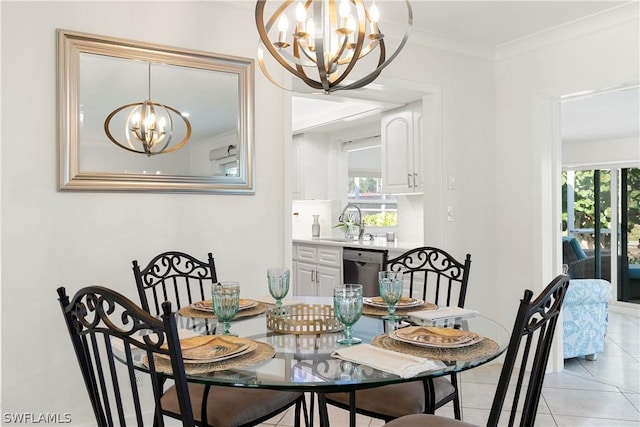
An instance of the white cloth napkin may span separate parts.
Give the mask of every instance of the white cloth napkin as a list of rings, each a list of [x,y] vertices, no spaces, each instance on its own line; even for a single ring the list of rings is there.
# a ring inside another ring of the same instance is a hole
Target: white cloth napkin
[[[360,344],[349,347],[341,348],[333,352],[331,356],[344,360],[355,363],[369,366],[379,370],[397,375],[403,378],[411,378],[422,372],[441,369],[445,367],[443,363],[439,361],[435,361],[389,350],[377,347],[367,344]]]
[[[275,299],[269,295],[265,295],[255,298],[251,298],[256,301],[267,304],[271,305],[275,305]],[[282,300],[282,306],[291,306],[296,305],[303,304],[303,300],[293,299],[288,299],[286,298]]]
[[[408,312],[407,315],[411,318],[417,319],[419,320],[436,321],[455,318],[467,318],[475,316],[478,312],[477,311],[453,306],[454,307],[442,307],[436,310],[425,310]]]

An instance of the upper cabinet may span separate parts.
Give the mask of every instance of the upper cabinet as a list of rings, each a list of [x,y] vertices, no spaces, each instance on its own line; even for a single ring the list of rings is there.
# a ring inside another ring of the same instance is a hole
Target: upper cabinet
[[[293,199],[302,199],[304,195],[303,184],[302,163],[302,135],[294,135],[292,139],[291,164],[291,191]]]
[[[382,176],[383,192],[392,194],[423,193],[422,146],[423,123],[422,102],[412,104],[398,109],[383,113],[381,120],[382,166]]]
[[[329,166],[331,155],[331,146],[328,141],[326,135],[319,133],[306,133],[293,136],[292,145],[291,167],[292,173],[292,197],[294,200],[307,199],[328,199]]]

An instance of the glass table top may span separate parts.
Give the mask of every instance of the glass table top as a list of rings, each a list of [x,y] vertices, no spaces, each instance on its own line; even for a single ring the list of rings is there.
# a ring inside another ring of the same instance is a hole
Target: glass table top
[[[268,344],[276,351],[274,357],[264,361],[240,368],[186,375],[192,381],[221,385],[294,390],[317,391],[348,390],[377,385],[409,381],[424,377],[445,375],[450,372],[466,370],[486,363],[496,358],[505,351],[509,340],[509,334],[503,326],[486,317],[479,315],[466,319],[457,319],[457,323],[447,325],[474,332],[494,342],[490,351],[476,355],[460,352],[462,356],[456,360],[456,352],[449,349],[448,358],[453,360],[443,360],[437,370],[427,371],[409,379],[403,379],[393,374],[333,357],[334,350],[344,347],[336,341],[345,335],[341,332],[325,333],[314,335],[287,334],[268,330],[265,314],[234,320],[231,325],[231,332],[239,336]],[[377,317],[363,315],[353,328],[354,336],[362,339],[362,343],[370,344],[374,338],[409,324],[405,322],[399,324],[385,321]],[[178,328],[188,327],[197,331],[205,330],[204,320],[178,316]],[[209,331],[216,320],[207,320]]]

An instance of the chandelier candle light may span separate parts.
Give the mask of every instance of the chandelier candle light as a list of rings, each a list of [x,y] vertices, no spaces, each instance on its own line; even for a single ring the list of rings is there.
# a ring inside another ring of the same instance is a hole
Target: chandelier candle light
[[[384,35],[379,28],[379,10],[374,0],[367,6],[363,0],[285,0],[265,22],[265,8],[268,0],[259,0],[256,5],[255,13],[256,23],[260,39],[258,51],[258,62],[263,72],[270,81],[281,88],[267,70],[264,60],[264,48],[286,69],[316,91],[322,91],[326,94],[339,90],[362,88],[376,79],[382,71],[399,53],[407,41],[413,18],[412,8],[407,0],[403,2],[406,6],[408,14],[407,25],[404,36],[394,52],[387,59]],[[356,68],[356,63],[369,54],[377,51],[377,65],[364,76],[355,81],[346,81],[347,76]],[[289,32],[289,20],[295,20],[293,31]]]
[[[108,115],[104,124],[104,129],[107,136],[112,142],[123,149],[137,153],[143,153],[148,156],[175,151],[187,143],[191,135],[191,125],[188,119],[177,109],[151,101],[151,63],[148,63],[148,99],[140,103],[132,103],[119,107]],[[112,134],[110,130],[110,122],[120,111],[130,109],[125,124],[125,132],[127,144],[120,143]],[[172,113],[183,120],[186,128],[184,139],[174,146],[169,146],[173,133],[173,124]]]

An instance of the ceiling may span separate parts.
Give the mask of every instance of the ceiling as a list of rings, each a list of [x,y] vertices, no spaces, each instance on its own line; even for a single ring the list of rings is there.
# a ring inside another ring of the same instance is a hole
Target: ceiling
[[[619,1],[435,1],[411,0],[414,22],[411,39],[449,39],[478,45],[491,49],[538,34],[622,5],[630,2]],[[295,98],[293,102],[293,130],[316,129],[322,124],[324,131],[338,130],[352,125],[355,120],[375,120],[380,111],[397,107],[420,98],[422,94],[411,88],[402,89],[394,86],[392,91],[385,85],[384,71],[379,79],[361,90],[340,92],[327,96],[321,94]],[[620,130],[626,126],[626,134],[638,134],[638,89],[621,96],[598,96],[590,101],[583,99],[563,104],[563,115],[568,121],[563,133],[567,138],[584,139],[585,134],[600,134],[608,127]],[[381,12],[381,28],[402,30],[406,20],[406,11],[401,0],[375,0]],[[225,115],[209,113],[206,128],[194,130],[193,140],[199,140],[198,133],[202,132],[206,135],[217,134],[220,127],[227,129],[233,128],[236,116],[226,117],[227,124],[216,123],[211,117],[222,119]],[[255,1],[212,0],[211,2],[229,7],[251,10],[255,8]],[[184,103],[193,115],[199,111],[209,111],[210,106],[205,104],[194,105],[194,96],[189,96],[189,101]],[[160,87],[172,87],[176,84],[163,84],[160,75],[154,71],[154,82]],[[111,72],[108,80],[126,83],[128,79],[115,79]],[[153,96],[165,99],[155,88]],[[105,113],[95,115],[104,121]],[[609,114],[613,111],[624,111],[628,113]],[[176,101],[175,106],[182,110],[181,103]],[[107,72],[102,68],[94,74]],[[223,94],[218,90],[216,97],[220,98]],[[258,39],[257,33],[248,36]],[[145,94],[131,97],[136,100]]]
[[[413,13],[413,32],[436,35],[452,39],[476,43],[495,47],[558,27],[622,5],[633,1],[616,1],[576,0],[554,1],[541,0],[523,1],[506,0],[500,1],[488,1],[478,0],[466,1],[450,0],[444,1],[410,0]],[[406,9],[402,0],[375,0],[381,15],[381,25],[398,25],[406,23],[407,17]],[[217,0],[210,0],[210,2],[253,11],[255,7],[255,1]],[[278,4],[281,0],[268,0],[269,3]]]
[[[496,47],[564,25],[621,5],[629,2],[621,1],[428,1],[414,0],[410,2],[414,15],[414,30],[421,33],[438,35],[448,38]],[[401,14],[406,12],[394,2],[378,2],[381,14],[390,13],[394,22],[402,22]],[[390,9],[383,8],[385,4],[394,4]]]
[[[564,142],[583,142],[597,140],[606,140],[630,138],[640,138],[640,89],[636,87],[595,94],[589,96],[563,102],[561,106],[561,137]]]
[[[412,37],[447,39],[495,48],[545,32],[620,6],[630,2],[624,1],[428,1],[412,0],[413,18]],[[617,95],[613,92],[597,96],[586,97],[563,104],[563,137],[578,141],[601,136],[611,131],[618,135],[639,135],[638,124],[638,88]],[[335,131],[350,125],[335,119],[336,111],[343,111],[344,107],[337,108],[337,104],[321,99],[309,97],[294,99],[294,131],[309,128],[326,131]],[[376,0],[381,14],[381,28],[385,20],[392,26],[398,26],[406,22],[406,8],[400,6],[401,2]],[[355,104],[349,115],[351,119],[361,111],[365,111],[366,120],[371,120],[370,105]],[[330,117],[328,125],[321,127],[319,117],[323,117],[325,113]],[[312,123],[312,118],[303,116],[311,112],[317,123]],[[332,95],[332,101],[345,102]],[[393,107],[394,103],[385,105],[381,109]],[[391,92],[387,91],[387,102]]]

